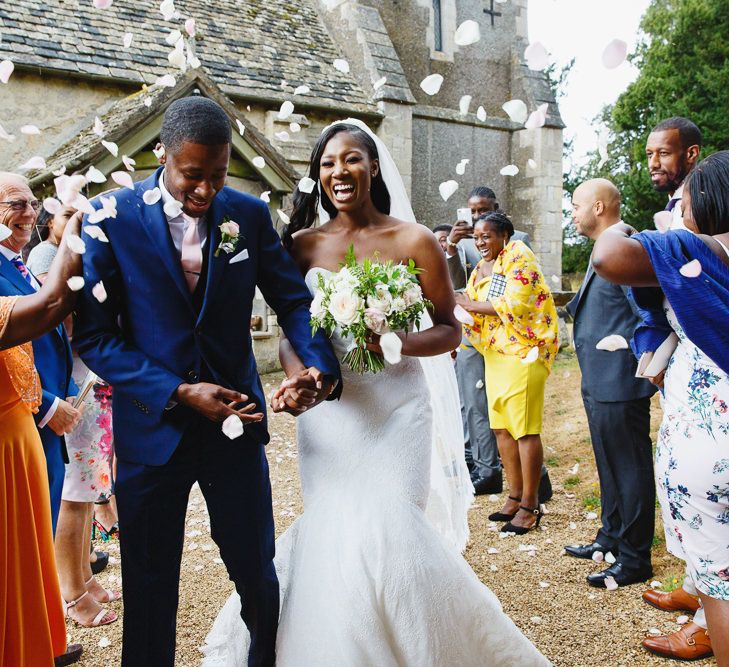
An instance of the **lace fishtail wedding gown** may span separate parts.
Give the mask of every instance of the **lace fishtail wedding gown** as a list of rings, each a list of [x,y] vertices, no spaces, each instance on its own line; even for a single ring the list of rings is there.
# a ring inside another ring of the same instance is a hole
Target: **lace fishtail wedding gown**
[[[549,664],[504,613],[497,598],[477,577],[454,547],[437,532],[424,514],[429,492],[431,444],[431,410],[427,385],[418,359],[404,356],[401,362],[376,374],[358,375],[343,367],[344,390],[340,401],[325,402],[297,418],[300,470],[305,512],[276,542],[276,566],[281,588],[281,614],[277,642],[277,664],[286,667],[447,667],[486,666],[535,667]],[[240,617],[240,598],[233,592],[206,639],[204,667],[243,667],[247,664],[248,632]],[[343,357],[349,342],[336,336],[332,340],[339,358]],[[307,274],[307,283],[313,291],[317,268]]]

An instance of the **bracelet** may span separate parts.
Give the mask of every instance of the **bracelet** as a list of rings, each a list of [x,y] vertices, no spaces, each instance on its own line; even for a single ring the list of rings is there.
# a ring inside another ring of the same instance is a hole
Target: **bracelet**
[[[448,247],[456,248],[458,244],[451,241],[450,238],[447,238],[446,241]]]

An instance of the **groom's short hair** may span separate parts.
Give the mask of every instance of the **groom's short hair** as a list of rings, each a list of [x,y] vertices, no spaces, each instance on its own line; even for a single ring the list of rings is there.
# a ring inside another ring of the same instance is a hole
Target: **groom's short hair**
[[[160,133],[160,141],[165,145],[166,149],[174,152],[180,149],[184,142],[194,143],[211,146],[216,145],[230,144],[232,140],[232,131],[230,119],[222,107],[212,100],[201,96],[197,95],[177,100],[171,104],[165,112]]]

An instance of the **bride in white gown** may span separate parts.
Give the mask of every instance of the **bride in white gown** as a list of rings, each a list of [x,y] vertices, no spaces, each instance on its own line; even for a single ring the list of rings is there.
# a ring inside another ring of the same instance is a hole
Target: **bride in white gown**
[[[281,612],[277,643],[277,664],[286,667],[385,667],[538,666],[550,664],[503,612],[495,595],[482,584],[459,553],[467,539],[466,511],[473,491],[465,467],[456,382],[447,352],[460,342],[460,328],[452,315],[453,297],[443,254],[431,233],[421,225],[405,224],[414,220],[401,178],[386,148],[361,121],[349,120],[327,127],[314,150],[309,176],[321,185],[310,195],[297,193],[291,229],[285,235],[312,291],[318,272],[336,271],[351,243],[359,260],[377,253],[382,260],[414,260],[424,271],[420,278],[424,293],[434,304],[433,327],[404,337],[402,361],[376,374],[358,375],[344,368],[341,400],[323,403],[297,417],[300,472],[305,512],[276,542],[276,568],[281,588]],[[204,646],[204,667],[242,667],[247,664],[249,634],[240,616],[240,598],[233,593],[217,618]],[[284,340],[281,356],[288,374],[302,367]],[[350,342],[335,334],[332,342],[341,360]],[[320,221],[334,220],[312,229],[318,199]]]

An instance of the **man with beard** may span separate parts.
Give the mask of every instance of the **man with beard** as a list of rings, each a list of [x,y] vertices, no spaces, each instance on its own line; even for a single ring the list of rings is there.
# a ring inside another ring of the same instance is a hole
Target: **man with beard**
[[[661,122],[653,128],[647,140],[646,153],[653,187],[658,191],[668,193],[669,200],[665,210],[671,211],[670,229],[684,229],[681,203],[684,180],[698,161],[702,140],[701,132],[694,123],[684,117],[673,117]],[[670,635],[645,638],[642,643],[647,650],[664,657],[685,660],[699,659],[712,655],[711,643],[708,635],[704,611],[700,604],[695,584],[687,568],[683,585],[669,593],[651,589],[644,591],[642,598],[649,604],[659,609],[670,612],[683,611],[695,613],[693,622],[685,625],[678,631]]]

